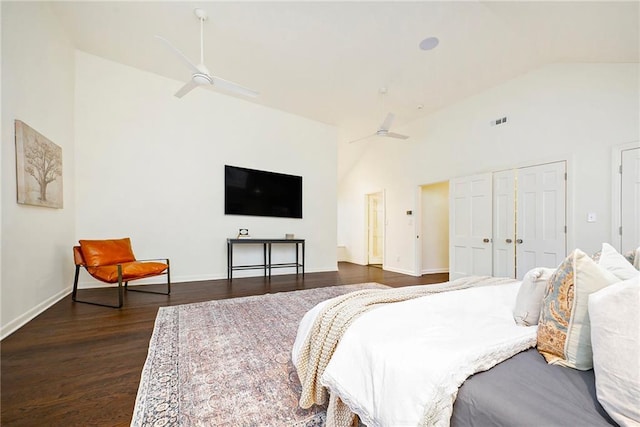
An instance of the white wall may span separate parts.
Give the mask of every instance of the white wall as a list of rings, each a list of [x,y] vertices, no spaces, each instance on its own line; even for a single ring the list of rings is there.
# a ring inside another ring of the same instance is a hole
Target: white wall
[[[194,90],[181,99],[172,96],[182,83],[105,60],[79,51],[76,57],[76,145],[77,203],[76,239],[131,237],[135,254],[140,258],[167,257],[171,259],[173,281],[181,281],[226,278],[226,238],[235,236],[240,228],[248,228],[252,237],[281,238],[288,232],[306,240],[306,272],[336,270],[336,210],[337,164],[336,155],[337,133],[333,127],[201,88]],[[224,215],[224,164],[303,176],[303,219],[268,218]],[[241,255],[242,247],[235,253],[238,264],[260,262],[262,251],[258,246],[249,254]],[[274,252],[274,262],[293,261],[293,247],[281,247]],[[234,277],[263,274],[260,270],[233,273]],[[85,274],[81,279],[83,285],[94,284]],[[291,273],[290,269],[274,270],[274,274]]]
[[[69,292],[73,278],[73,263],[70,245],[74,237],[75,208],[74,197],[74,51],[69,39],[46,3],[34,3],[2,2],[2,131],[2,169],[1,304],[1,336],[6,336]],[[16,119],[23,121],[61,147],[63,155],[63,183],[64,187],[63,210],[17,204],[14,123]]]
[[[386,189],[387,209],[386,249],[388,269],[415,274],[418,266],[415,247],[415,225],[407,221],[405,211],[415,208],[419,185],[446,180],[453,177],[556,160],[567,160],[569,173],[568,204],[568,245],[592,252],[598,249],[602,241],[610,241],[612,172],[611,163],[612,146],[639,140],[640,118],[640,75],[638,64],[556,64],[541,68],[395,130],[412,137],[406,141],[373,141],[359,161],[339,183],[339,241],[345,245],[352,261],[361,263],[364,252],[363,243],[364,218],[363,195],[372,190]],[[503,116],[508,116],[508,124],[491,127],[488,121]],[[596,212],[598,219],[595,223],[586,223],[587,212]]]

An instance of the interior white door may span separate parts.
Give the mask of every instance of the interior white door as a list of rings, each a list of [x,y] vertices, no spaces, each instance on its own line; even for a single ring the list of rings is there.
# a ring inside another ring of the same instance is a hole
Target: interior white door
[[[516,198],[517,202],[516,227],[516,277],[520,279],[533,267],[557,267],[566,256],[566,165],[564,161],[517,169]]]
[[[620,251],[625,252],[637,248],[640,244],[640,148],[622,150],[621,177],[621,246]]]
[[[492,247],[491,243],[492,229],[492,173],[486,173],[477,175],[452,179],[450,183],[450,275],[450,279],[473,275],[492,275]]]
[[[493,252],[493,276],[516,278],[515,247],[515,235],[516,231],[515,220],[515,208],[516,204],[515,197],[515,177],[516,173],[513,169],[493,173],[493,240],[492,244]]]
[[[382,193],[376,193],[368,195],[368,264],[383,264],[383,247],[384,243],[383,236],[383,230],[384,224],[383,220],[384,216],[384,205]]]

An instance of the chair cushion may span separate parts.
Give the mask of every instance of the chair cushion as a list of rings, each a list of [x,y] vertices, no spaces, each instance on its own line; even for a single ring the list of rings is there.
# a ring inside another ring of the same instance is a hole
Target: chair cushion
[[[87,266],[103,266],[135,261],[135,257],[132,250],[129,237],[121,239],[97,240],[80,240],[79,242],[84,260]]]
[[[154,276],[161,274],[168,268],[168,265],[164,263],[154,262],[141,262],[136,261],[130,262],[122,263],[122,276],[124,282],[137,279]],[[87,267],[87,271],[96,279],[109,283],[118,283],[118,274],[117,265],[106,265],[104,266]]]

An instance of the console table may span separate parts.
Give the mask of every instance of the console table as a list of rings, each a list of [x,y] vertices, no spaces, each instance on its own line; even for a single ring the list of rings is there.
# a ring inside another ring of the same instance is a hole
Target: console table
[[[271,278],[271,268],[279,268],[296,267],[296,275],[301,272],[304,278],[305,239],[261,239],[251,238],[245,239],[227,238],[227,266],[228,280],[232,280],[233,271],[237,270],[260,269],[264,269],[264,276]],[[263,245],[263,264],[233,266],[233,255],[234,245]],[[271,259],[272,244],[291,244],[295,245],[295,262],[287,263],[282,263],[272,264]]]

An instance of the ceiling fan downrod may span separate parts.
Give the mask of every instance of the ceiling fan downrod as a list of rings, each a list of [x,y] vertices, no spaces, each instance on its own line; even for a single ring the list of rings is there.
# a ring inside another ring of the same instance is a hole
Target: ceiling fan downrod
[[[194,9],[194,13],[200,22],[200,64],[204,64],[204,35],[203,30],[204,22],[208,17],[206,11],[199,8]]]

